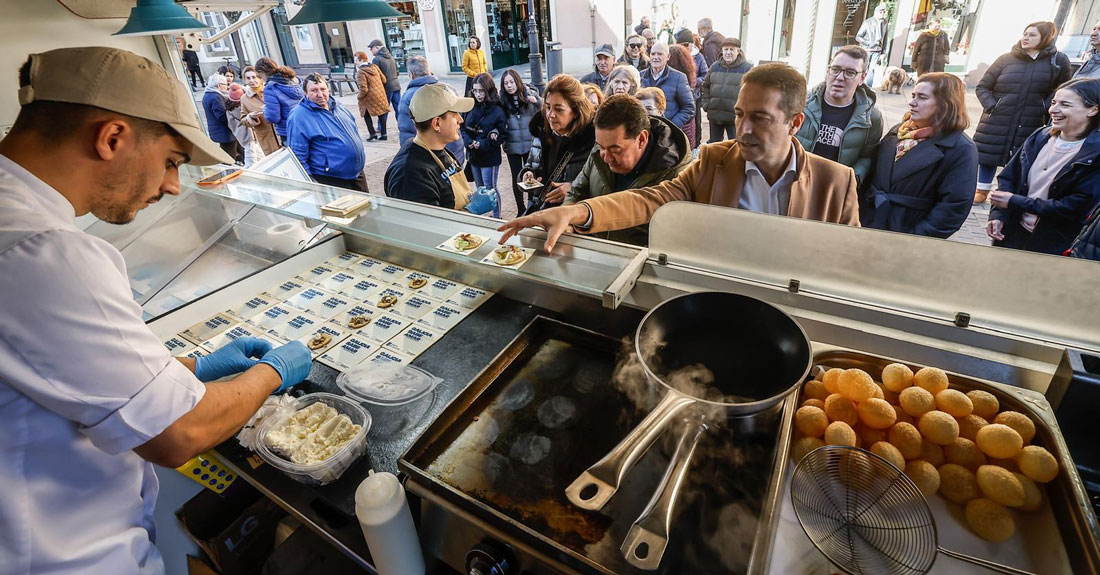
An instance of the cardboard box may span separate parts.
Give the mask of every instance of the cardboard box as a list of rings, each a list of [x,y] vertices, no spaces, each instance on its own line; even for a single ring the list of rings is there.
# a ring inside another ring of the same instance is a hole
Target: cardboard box
[[[258,575],[264,563],[273,550],[275,529],[286,513],[273,502],[243,482],[237,482],[237,487],[230,493],[221,495],[205,489],[187,502],[176,511],[176,515],[189,535],[210,558],[220,575]]]

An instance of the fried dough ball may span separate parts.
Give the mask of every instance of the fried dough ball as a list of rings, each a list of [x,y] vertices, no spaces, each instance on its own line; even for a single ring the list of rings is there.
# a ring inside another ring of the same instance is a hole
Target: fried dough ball
[[[902,409],[908,414],[914,417],[919,417],[926,413],[935,409],[935,399],[932,393],[920,387],[913,386],[905,389],[899,394],[899,403]]]
[[[1016,460],[1022,473],[1029,478],[1039,483],[1048,483],[1057,477],[1059,470],[1059,464],[1052,454],[1041,446],[1027,446],[1022,449]]]
[[[982,498],[978,498],[967,503],[965,513],[968,524],[982,538],[992,542],[1002,542],[1010,538],[1015,530],[1013,518],[1006,508],[991,500]]]
[[[938,468],[947,462],[942,447],[924,439],[922,442],[922,449],[919,459],[927,461]]]
[[[894,392],[900,392],[904,389],[913,385],[914,372],[908,366],[898,363],[893,363],[888,365],[883,369],[881,379],[885,389]]]
[[[800,408],[796,411],[795,418],[795,423],[796,427],[803,435],[811,437],[821,437],[824,433],[829,424],[828,418],[823,409],[810,406]]]
[[[828,445],[844,445],[853,447],[857,446],[858,437],[852,427],[841,421],[829,423],[824,433],[824,442]]]
[[[1018,508],[1023,511],[1036,511],[1041,507],[1042,501],[1042,493],[1040,488],[1034,481],[1020,473],[1013,472],[1013,475],[1021,484],[1025,492],[1024,501]]]
[[[831,394],[838,393],[838,387],[837,385],[839,376],[846,370],[840,368],[832,368],[825,372],[822,379],[826,390]]]
[[[838,393],[835,393],[828,396],[825,400],[824,410],[830,421],[842,421],[854,427],[859,421],[859,417],[855,403],[848,399]]]
[[[815,380],[811,380],[804,385],[803,392],[803,397],[806,399],[818,399],[824,401],[829,394],[826,390],[823,382]]]
[[[972,413],[972,414],[957,419],[960,430],[960,436],[972,441],[976,441],[977,432],[983,427],[988,425],[988,421],[982,417]]]
[[[808,454],[816,449],[825,446],[824,442],[819,437],[802,437],[795,441],[792,448],[792,456],[795,463],[797,463]]]
[[[962,466],[948,463],[939,467],[940,481],[940,493],[947,499],[958,504],[963,504],[980,496],[975,474]]]
[[[881,441],[871,445],[869,452],[881,457],[896,467],[900,470],[905,470],[905,459],[897,448],[888,442]]]
[[[896,447],[903,456],[907,459],[914,459],[920,457],[922,446],[922,438],[920,433],[914,425],[900,421],[890,428],[888,435],[889,442]]]
[[[914,385],[918,386],[925,389],[934,395],[948,388],[949,384],[947,374],[942,369],[931,367],[925,367],[917,371],[914,376]]]
[[[999,402],[995,396],[987,391],[979,390],[973,390],[966,393],[971,400],[973,405],[973,414],[977,415],[988,421],[996,415],[999,410]]]
[[[928,462],[919,459],[906,462],[904,470],[905,474],[913,481],[924,496],[929,497],[934,494],[939,489],[941,480],[939,472],[933,465]]]
[[[867,426],[876,429],[887,429],[893,425],[896,420],[896,414],[894,408],[889,403],[882,399],[872,398],[858,404],[857,409],[860,421]]]
[[[952,443],[943,447],[945,460],[949,463],[960,465],[972,471],[976,471],[987,463],[986,457],[974,442],[965,438],[959,437]]]
[[[861,424],[857,424],[853,429],[855,430],[861,445],[871,446],[882,441],[887,441],[887,431],[885,430],[871,428]]]
[[[819,399],[808,399],[802,402],[801,407],[805,407],[810,406],[819,408],[824,410],[825,402]]]
[[[845,397],[857,403],[865,401],[874,397],[875,393],[875,387],[873,379],[865,371],[858,369],[849,369],[841,373],[837,382],[838,392]]]
[[[1029,444],[1034,437],[1036,432],[1035,426],[1032,420],[1024,414],[1013,411],[1004,411],[999,414],[993,419],[992,423],[1007,425],[1017,431],[1025,444]]]
[[[921,416],[917,426],[924,438],[938,445],[948,445],[955,441],[959,435],[959,428],[958,423],[953,417],[946,413],[941,411],[930,411]]]
[[[874,391],[873,398],[885,400],[885,396],[884,391],[880,383],[874,381]]]
[[[975,475],[980,490],[985,497],[999,504],[1009,507],[1018,507],[1024,504],[1025,498],[1025,491],[1023,486],[1015,477],[1012,472],[1000,467],[989,465],[984,465],[979,467]]]
[[[1004,459],[1013,458],[1020,453],[1023,443],[1021,436],[1012,428],[1003,424],[990,424],[981,428],[978,432],[975,441],[984,453],[990,457]]]
[[[973,412],[973,404],[969,397],[957,390],[951,389],[946,389],[935,395],[936,404],[938,409],[947,413],[955,417],[964,417]]]

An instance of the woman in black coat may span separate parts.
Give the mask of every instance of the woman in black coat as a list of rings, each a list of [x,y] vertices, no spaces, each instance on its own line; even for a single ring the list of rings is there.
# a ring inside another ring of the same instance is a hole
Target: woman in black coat
[[[975,92],[984,110],[974,137],[979,153],[979,177],[974,200],[980,202],[985,200],[998,167],[1004,166],[1029,135],[1047,122],[1046,112],[1055,88],[1069,80],[1073,73],[1068,57],[1053,45],[1057,30],[1052,22],[1035,22],[1027,26],[1020,41],[1013,46],[1010,52],[997,58],[981,79]]]
[[[475,77],[471,92],[475,102],[474,108],[467,114],[464,121],[462,133],[469,160],[473,170],[476,186],[497,190],[499,169],[502,162],[502,148],[507,138],[507,118],[492,77],[485,72]]]
[[[973,188],[977,175],[977,153],[974,144],[964,131],[969,124],[965,100],[965,85],[956,76],[945,73],[931,73],[922,75],[913,89],[914,95],[902,123],[893,127],[881,141],[874,173],[871,182],[871,194],[861,210],[861,224],[865,227],[946,239],[960,228],[969,214]]]
[[[1068,249],[1085,224],[1087,216],[1100,199],[1100,166],[1097,162],[1100,146],[1100,79],[1080,79],[1069,82],[1058,89],[1050,107],[1052,125],[1040,129],[1031,135],[998,176],[998,189],[989,195],[993,208],[990,213],[986,231],[997,246],[1051,254],[1062,254]]]
[[[913,44],[911,63],[918,76],[931,72],[943,72],[947,63],[949,50],[948,45],[947,34],[941,30],[941,23],[938,19],[931,22],[930,29],[921,33]]]
[[[583,85],[575,78],[563,74],[555,76],[546,86],[544,110],[535,115],[530,124],[530,130],[535,139],[527,160],[520,174],[520,181],[528,180],[528,175],[546,185],[539,191],[533,191],[528,208],[528,213],[562,203],[570,189],[572,181],[579,175],[595,143],[595,132],[594,125],[595,109],[584,93]]]

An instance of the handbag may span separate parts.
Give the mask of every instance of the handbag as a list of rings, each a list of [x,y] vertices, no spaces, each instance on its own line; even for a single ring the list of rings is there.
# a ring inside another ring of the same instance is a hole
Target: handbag
[[[546,203],[544,197],[546,186],[557,181],[561,176],[573,155],[573,151],[567,151],[559,162],[550,176],[540,188],[532,189],[528,190],[530,194],[530,199],[527,207],[523,215],[531,214],[546,208]]]

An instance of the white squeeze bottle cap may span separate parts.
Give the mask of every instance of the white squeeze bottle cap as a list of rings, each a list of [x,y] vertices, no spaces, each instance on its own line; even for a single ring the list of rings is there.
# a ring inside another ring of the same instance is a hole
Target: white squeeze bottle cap
[[[355,510],[372,557],[374,566],[380,575],[424,575],[425,567],[422,553],[403,487],[397,477],[390,473],[370,470],[367,477],[359,485],[355,494]]]

